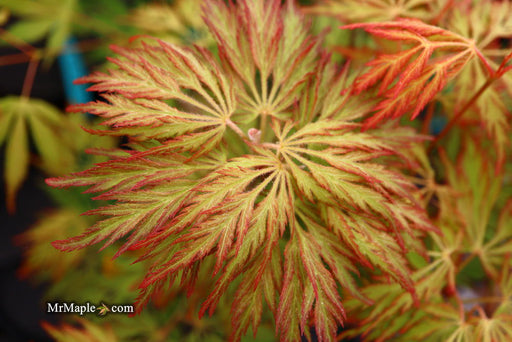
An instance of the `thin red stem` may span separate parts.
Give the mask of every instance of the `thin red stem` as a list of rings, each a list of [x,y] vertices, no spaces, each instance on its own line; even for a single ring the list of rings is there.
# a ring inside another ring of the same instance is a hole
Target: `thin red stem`
[[[229,119],[226,120],[226,125],[232,129],[242,140],[246,142],[251,143],[250,140],[243,132],[234,122]]]
[[[491,76],[492,78],[495,72],[488,62],[487,60],[480,50],[475,46],[474,49],[477,55],[477,56],[484,65],[486,69]]]
[[[463,107],[448,123],[432,142],[429,148],[429,152],[432,150],[436,143],[446,136],[447,134],[455,125],[462,117],[468,110],[471,107],[475,104],[478,99],[492,84],[497,78],[492,75],[479,89]]]
[[[30,61],[31,59],[32,58],[25,53],[21,52],[21,53],[12,54],[3,56],[0,56],[0,66],[25,63]]]
[[[36,48],[13,35],[8,31],[4,29],[0,28],[0,39],[4,40],[5,41],[9,44],[21,51],[28,56],[32,57],[33,54],[36,49]]]
[[[31,93],[35,77],[39,63],[39,59],[37,58],[33,58],[29,63],[25,77],[22,90],[21,96],[26,98],[30,97],[30,93]]]

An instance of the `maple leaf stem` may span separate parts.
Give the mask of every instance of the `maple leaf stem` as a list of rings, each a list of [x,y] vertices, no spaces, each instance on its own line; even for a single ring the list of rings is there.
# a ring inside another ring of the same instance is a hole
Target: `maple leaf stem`
[[[282,147],[280,145],[273,143],[262,143],[261,146],[270,148],[273,149],[278,150]]]
[[[7,30],[0,28],[0,39],[4,40],[6,42],[19,50],[25,54],[30,57],[32,57],[37,49],[31,45],[22,40],[16,36],[7,31]]]
[[[512,59],[512,52],[511,52],[507,54],[499,67],[497,73],[497,77],[502,77],[503,75],[511,70],[512,70],[512,65],[509,65],[507,66]]]
[[[25,77],[21,94],[22,97],[26,97],[26,98],[30,97],[30,95],[33,85],[35,77],[39,63],[39,58],[32,58],[29,63]]]
[[[431,152],[437,143],[439,141],[447,135],[448,133],[455,125],[467,111],[478,99],[493,83],[497,78],[494,76],[490,76],[487,80],[471,98],[463,107],[448,123],[434,140],[433,139],[429,147],[428,152]]]
[[[23,97],[29,98],[31,92],[35,76],[39,62],[40,56],[41,55],[37,53],[38,49],[22,40],[17,37],[6,30],[0,28],[0,35],[1,39],[5,41],[19,50],[28,58],[29,63],[25,77],[21,94],[22,98]],[[15,55],[19,60],[21,56]]]
[[[250,141],[249,139],[243,132],[234,122],[229,119],[226,119],[226,125],[229,127],[239,136],[246,142],[250,143]]]
[[[27,56],[26,54],[22,52],[22,53],[11,54],[11,55],[0,56],[0,66],[25,63],[30,61],[31,57]]]
[[[479,50],[475,45],[474,50],[477,56],[484,65],[486,69],[489,73],[490,76],[491,74],[491,77],[495,75],[495,72],[488,62],[487,60],[480,50]]]
[[[255,145],[258,145],[254,143],[253,143],[247,135],[243,133],[243,132],[238,125],[229,119],[226,119],[226,125],[232,129],[247,145],[252,151],[255,151]]]

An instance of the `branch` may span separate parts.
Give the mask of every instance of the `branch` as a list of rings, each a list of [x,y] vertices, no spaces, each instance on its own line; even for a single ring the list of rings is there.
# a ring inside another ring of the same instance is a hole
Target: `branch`
[[[455,125],[473,104],[475,104],[478,99],[494,82],[498,79],[494,76],[489,77],[485,83],[480,88],[472,97],[463,107],[449,122],[443,129],[435,138],[431,143],[428,149],[430,153],[437,143],[439,141],[448,134],[448,133]]]
[[[25,77],[22,90],[21,96],[26,98],[30,97],[30,95],[39,63],[39,58],[32,58],[29,63]]]

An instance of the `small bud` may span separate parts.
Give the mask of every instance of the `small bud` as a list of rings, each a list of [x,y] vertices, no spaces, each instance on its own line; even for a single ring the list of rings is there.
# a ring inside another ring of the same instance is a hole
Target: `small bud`
[[[257,129],[253,128],[250,128],[248,131],[248,135],[250,140],[255,143],[259,143],[261,138],[261,131]]]

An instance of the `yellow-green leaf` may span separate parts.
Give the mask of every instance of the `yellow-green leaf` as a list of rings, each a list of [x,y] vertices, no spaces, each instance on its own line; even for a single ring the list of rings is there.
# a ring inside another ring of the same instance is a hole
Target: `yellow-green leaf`
[[[9,211],[14,213],[16,206],[15,201],[15,197],[22,183],[26,177],[28,172],[29,162],[28,140],[25,121],[21,118],[17,118],[14,124],[13,130],[7,143],[5,163],[4,167],[5,171],[6,192],[7,206]]]

